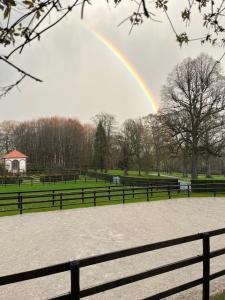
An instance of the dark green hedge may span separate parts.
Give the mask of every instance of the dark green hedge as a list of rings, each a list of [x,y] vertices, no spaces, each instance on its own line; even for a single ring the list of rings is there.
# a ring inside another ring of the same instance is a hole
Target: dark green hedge
[[[23,182],[23,178],[22,177],[10,176],[0,176],[0,184],[19,184]]]
[[[146,178],[138,177],[124,176],[120,176],[120,182],[125,185],[145,186],[151,186],[162,187],[162,186],[166,187],[170,187],[174,189],[179,189],[179,183],[177,178]]]
[[[177,178],[145,178],[141,177],[125,176],[121,176],[111,175],[104,173],[100,173],[93,171],[87,171],[87,173],[86,173],[88,176],[108,181],[113,184],[113,177],[119,177],[120,179],[120,183],[124,185],[133,186],[153,186],[160,187],[164,186],[165,188],[169,186],[170,187],[175,189],[179,189],[179,183]]]
[[[46,175],[40,176],[40,182],[44,183],[47,182],[45,183],[54,182],[69,181],[78,180],[79,178],[79,174],[57,174],[53,175]]]
[[[86,174],[85,175],[89,176],[90,177],[96,178],[107,181],[112,182],[113,182],[113,177],[115,176],[104,173],[101,173],[93,171],[88,171],[84,173]]]
[[[54,176],[60,174],[58,175],[73,174],[80,174],[80,170],[78,169],[42,169],[44,168],[36,169],[28,168],[27,174],[30,175],[41,175],[45,174],[47,176]]]
[[[198,180],[191,180],[191,188],[192,192],[197,192],[202,193],[206,192],[214,193],[221,192],[225,192],[225,180],[212,180],[214,179],[206,180],[200,180],[196,179]]]

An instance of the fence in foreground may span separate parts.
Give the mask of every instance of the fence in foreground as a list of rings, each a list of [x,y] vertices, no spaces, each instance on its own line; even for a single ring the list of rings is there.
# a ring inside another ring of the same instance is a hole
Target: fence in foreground
[[[210,265],[211,259],[219,256],[225,254],[225,247],[214,251],[210,251],[210,238],[219,235],[225,234],[225,228],[216,230],[192,235],[141,246],[91,257],[73,261],[38,269],[29,271],[0,277],[0,286],[11,284],[64,272],[69,271],[70,273],[70,281],[71,289],[67,294],[61,295],[50,299],[54,300],[76,300],[100,293],[129,284],[172,271],[198,264],[202,264],[203,273],[200,278],[158,293],[143,299],[146,300],[157,300],[162,299],[198,286],[202,284],[202,300],[209,300],[210,294],[210,281],[225,275],[225,269],[212,274],[210,272]],[[174,246],[192,242],[198,240],[202,240],[202,254],[157,267],[153,269],[143,271],[143,272],[111,281],[96,285],[86,289],[80,290],[80,269],[89,266],[126,257],[140,254]]]
[[[18,213],[22,214],[23,212],[37,210],[45,210],[69,208],[87,206],[94,206],[108,204],[123,203],[123,204],[134,201],[148,201],[166,198],[170,199],[172,198],[197,196],[201,195],[208,196],[216,196],[225,194],[225,185],[217,185],[213,188],[207,184],[204,189],[202,183],[199,187],[195,185],[193,190],[193,186],[189,185],[181,186],[183,185],[150,186],[137,187],[135,186],[123,186],[119,185],[107,186],[101,186],[94,188],[86,188],[55,190],[50,190],[4,193],[0,193],[0,214],[13,213]],[[198,192],[198,188],[201,193]]]

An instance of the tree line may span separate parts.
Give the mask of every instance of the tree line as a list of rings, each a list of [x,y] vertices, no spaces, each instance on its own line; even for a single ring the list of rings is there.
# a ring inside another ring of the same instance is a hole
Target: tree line
[[[61,169],[86,168],[98,169],[105,172],[109,169],[120,168],[124,170],[124,174],[128,173],[129,169],[137,169],[139,174],[154,170],[159,176],[161,171],[172,172],[182,172],[184,177],[190,172],[194,180],[200,172],[204,172],[208,178],[212,172],[219,174],[225,174],[224,158],[225,130],[224,122],[225,110],[225,79],[218,63],[204,53],[195,58],[188,58],[176,66],[168,77],[166,84],[162,87],[161,108],[157,114],[151,114],[135,119],[127,119],[121,126],[117,125],[115,116],[105,113],[101,113],[93,117],[93,124],[82,124],[76,119],[54,117],[22,122],[5,121],[0,124],[0,140],[2,154],[16,148],[29,156],[29,168],[34,169]]]

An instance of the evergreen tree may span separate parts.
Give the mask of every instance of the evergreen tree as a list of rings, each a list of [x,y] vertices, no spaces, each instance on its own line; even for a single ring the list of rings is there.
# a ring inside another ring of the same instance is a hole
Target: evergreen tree
[[[100,120],[97,126],[94,144],[94,155],[93,164],[97,170],[98,169],[100,169],[102,173],[103,171],[103,170],[106,166],[107,147],[107,142],[106,133],[103,125],[101,121]]]

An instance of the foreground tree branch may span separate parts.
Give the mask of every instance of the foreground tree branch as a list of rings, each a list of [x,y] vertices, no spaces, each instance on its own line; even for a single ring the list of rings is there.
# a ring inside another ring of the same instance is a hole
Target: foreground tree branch
[[[72,12],[75,7],[80,7],[80,15],[83,19],[86,5],[90,5],[96,1],[88,0],[74,0],[69,4],[64,0],[0,0],[0,45],[6,48],[10,46],[9,51],[2,60],[10,66],[15,68],[16,71],[40,83],[41,80],[21,69],[9,62],[9,58],[18,51],[21,55],[27,44],[31,45],[34,40],[40,40],[42,35],[64,20],[64,18]],[[202,44],[209,43],[213,46],[224,46],[225,42],[224,32],[225,33],[224,19],[225,17],[225,0],[220,0],[216,1],[212,0],[189,0],[183,1],[184,7],[178,12],[185,26],[184,32],[178,32],[175,22],[171,19],[169,14],[170,2],[167,0],[155,0],[147,2],[146,0],[131,1],[132,9],[132,13],[127,16],[120,24],[129,21],[131,24],[130,33],[137,26],[141,25],[146,20],[155,21],[159,22],[157,16],[154,12],[161,9],[165,15],[178,43],[181,47],[185,43],[196,41],[200,41]],[[190,37],[187,32],[186,28],[195,25],[191,18],[194,11],[197,11],[202,22],[202,27],[206,33],[201,37]],[[108,4],[113,3],[117,9],[124,0],[105,0]],[[50,24],[46,21],[47,17],[51,20]],[[225,54],[225,53],[218,61],[222,60]],[[132,7],[135,3],[136,9]]]

